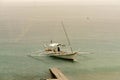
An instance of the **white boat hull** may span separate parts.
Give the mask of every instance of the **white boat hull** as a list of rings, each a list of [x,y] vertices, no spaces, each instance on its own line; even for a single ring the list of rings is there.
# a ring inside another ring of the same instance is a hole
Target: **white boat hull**
[[[44,53],[38,54],[34,54],[28,55],[31,57],[38,58],[42,56],[47,56],[60,58],[65,59],[71,60],[75,61],[75,57],[77,53],[75,52],[76,53],[66,52],[60,51],[60,52],[46,51]]]
[[[49,55],[49,56],[61,58],[65,59],[74,60],[75,58],[76,53],[63,54],[56,53],[58,54],[54,53],[51,53],[47,55]]]

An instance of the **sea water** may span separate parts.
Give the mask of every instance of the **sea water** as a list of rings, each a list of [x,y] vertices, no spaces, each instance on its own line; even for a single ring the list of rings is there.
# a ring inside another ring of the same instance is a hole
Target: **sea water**
[[[58,7],[50,6],[38,6],[40,5],[35,6],[35,5],[20,6],[14,5],[16,6],[7,6],[3,5],[0,9],[1,9],[0,14],[0,80],[40,80],[48,78],[50,78],[49,68],[56,67],[60,69],[69,80],[119,80],[120,70],[120,27],[119,29],[120,23],[119,24],[120,19],[119,16],[120,11],[119,6],[56,6]],[[43,45],[44,43],[48,43],[52,40],[55,42],[60,42],[66,44],[68,44],[63,30],[61,26],[61,21],[63,20],[66,29],[71,42],[71,45],[74,51],[88,52],[93,54],[85,54],[77,55],[76,57],[77,61],[73,62],[61,59],[49,57],[50,56],[40,56],[38,60],[38,58],[29,57],[28,55],[36,51],[41,51],[44,49]]]

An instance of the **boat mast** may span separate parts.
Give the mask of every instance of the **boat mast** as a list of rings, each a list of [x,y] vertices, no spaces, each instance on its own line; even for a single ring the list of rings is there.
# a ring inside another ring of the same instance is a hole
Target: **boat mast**
[[[65,33],[68,44],[70,47],[72,53],[73,53],[73,49],[72,49],[70,41],[65,27],[63,21],[61,22],[64,32]]]

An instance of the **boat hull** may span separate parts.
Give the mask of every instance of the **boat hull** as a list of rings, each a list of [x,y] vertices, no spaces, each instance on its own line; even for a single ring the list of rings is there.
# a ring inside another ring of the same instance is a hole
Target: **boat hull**
[[[42,56],[47,56],[59,58],[69,60],[76,61],[75,58],[75,57],[77,53],[68,53],[64,52],[66,53],[56,52],[47,52],[44,54],[33,54],[29,55],[29,56],[37,59],[41,57]]]
[[[55,53],[51,54],[53,53],[49,54],[49,56],[54,57],[56,57],[66,59],[71,60],[75,60],[75,57],[76,53],[66,54],[53,54]]]

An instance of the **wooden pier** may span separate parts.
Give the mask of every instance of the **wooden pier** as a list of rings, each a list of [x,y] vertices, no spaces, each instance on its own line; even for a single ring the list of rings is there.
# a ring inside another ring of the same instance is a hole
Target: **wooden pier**
[[[49,69],[51,73],[54,77],[54,79],[45,79],[48,80],[69,80],[65,77],[67,76],[63,76],[65,75],[58,69],[56,68],[53,68]]]

